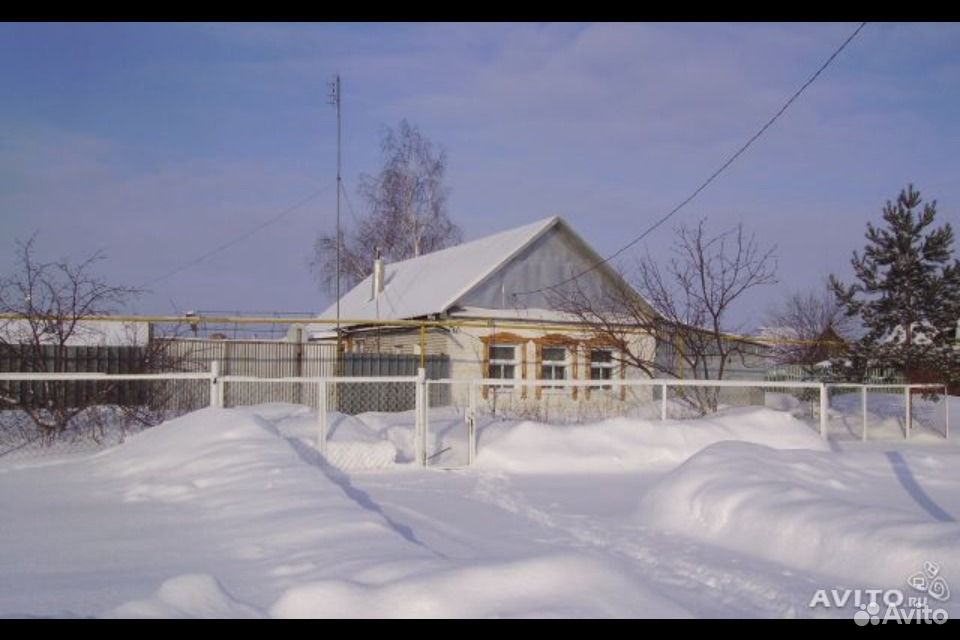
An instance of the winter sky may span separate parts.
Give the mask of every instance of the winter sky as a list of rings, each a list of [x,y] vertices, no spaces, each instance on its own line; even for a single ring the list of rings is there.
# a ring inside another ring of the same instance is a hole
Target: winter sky
[[[244,24],[0,24],[0,266],[7,272],[14,263],[14,240],[38,232],[39,255],[77,259],[103,249],[102,273],[116,282],[152,285],[130,311],[167,314],[187,310],[322,311],[331,298],[319,290],[306,266],[316,234],[334,225],[335,110],[327,104],[327,81],[338,71],[343,83],[344,220],[362,212],[357,178],[378,168],[380,130],[407,118],[449,153],[450,215],[471,239],[558,213],[603,254],[614,251],[683,199],[759,128],[856,28],[856,23],[778,24]],[[817,286],[831,271],[848,277],[851,251],[862,248],[865,226],[909,182],[939,203],[940,221],[960,222],[960,158],[960,24],[869,24],[782,118],[708,189],[647,240],[653,255],[665,256],[675,224],[707,217],[711,230],[725,229],[742,220],[764,246],[777,245],[780,284],[751,297],[735,318],[751,323],[786,291]],[[162,277],[257,226],[325,187],[323,195],[206,261]]]

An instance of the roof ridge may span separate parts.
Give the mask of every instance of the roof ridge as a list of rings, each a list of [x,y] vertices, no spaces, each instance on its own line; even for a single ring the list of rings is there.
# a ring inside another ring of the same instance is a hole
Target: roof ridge
[[[341,318],[356,320],[366,317],[405,319],[443,312],[551,229],[563,223],[562,217],[554,215],[545,218],[483,236],[467,242],[412,258],[385,264],[386,285],[382,294],[374,300],[364,293],[370,288],[371,275],[366,276],[340,298]],[[335,301],[319,317],[332,318]]]
[[[438,254],[463,248],[475,243],[483,241],[488,241],[496,236],[520,232],[518,231],[526,227],[532,227],[542,224],[546,229],[548,220],[552,224],[556,219],[561,219],[560,216],[554,215],[532,222],[499,231],[441,249],[409,258],[392,262],[383,261],[385,266],[390,266],[401,265],[430,256],[434,256]]]

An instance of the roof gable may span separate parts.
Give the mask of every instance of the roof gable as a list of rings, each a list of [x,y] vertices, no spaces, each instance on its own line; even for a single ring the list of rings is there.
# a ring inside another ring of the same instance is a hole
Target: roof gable
[[[592,299],[599,301],[617,291],[633,291],[632,287],[561,218],[555,225],[529,243],[462,296],[459,301],[463,306],[493,309],[526,310],[549,310],[554,308],[547,292],[566,289],[575,279],[577,289]]]
[[[551,217],[536,222],[414,258],[385,265],[384,289],[380,296],[372,296],[372,276],[367,277],[340,299],[340,316],[344,321],[378,319],[404,319],[421,317],[445,311],[471,289],[494,272],[514,255],[559,222],[559,217]],[[336,303],[321,314],[321,318],[334,318],[336,313]]]
[[[586,285],[598,291],[612,281],[629,291],[634,291],[594,250],[559,217],[554,216],[542,220],[418,257],[385,265],[383,292],[374,298],[372,290],[372,276],[367,277],[340,299],[340,318],[346,325],[366,320],[404,320],[444,313],[461,306],[492,309],[550,309],[543,294],[536,292],[537,288],[555,285],[576,274],[583,273]],[[320,316],[325,319],[336,318],[336,303]]]

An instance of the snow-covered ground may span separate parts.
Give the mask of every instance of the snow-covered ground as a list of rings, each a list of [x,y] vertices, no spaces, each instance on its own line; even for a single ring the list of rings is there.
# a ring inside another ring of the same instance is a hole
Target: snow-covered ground
[[[911,595],[906,579],[934,561],[948,584],[960,590],[960,440],[935,438],[824,441],[808,424],[770,408],[735,408],[708,419],[660,422],[619,418],[594,424],[557,426],[488,420],[480,425],[477,464],[461,470],[418,469],[413,465],[412,416],[404,414],[331,415],[327,460],[314,448],[317,418],[304,407],[274,404],[241,409],[203,410],[128,437],[124,443],[102,451],[0,459],[0,616],[223,617],[853,617],[857,607],[809,607],[817,589],[899,589]],[[444,466],[462,452],[466,434],[459,415],[441,410],[432,415],[431,449]],[[960,617],[959,595],[937,605]],[[951,415],[960,416],[960,400],[952,398]]]

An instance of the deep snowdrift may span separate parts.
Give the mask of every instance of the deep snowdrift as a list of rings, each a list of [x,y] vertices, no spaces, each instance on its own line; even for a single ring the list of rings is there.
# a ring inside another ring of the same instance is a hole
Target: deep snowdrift
[[[807,607],[814,587],[899,585],[927,559],[939,562],[948,581],[959,580],[960,453],[954,445],[919,446],[849,443],[837,454],[812,429],[788,415],[765,409],[734,410],[707,420],[658,422],[611,420],[593,425],[557,426],[505,422],[482,424],[477,468],[453,473],[423,471],[407,463],[412,449],[410,415],[331,416],[330,460],[323,460],[314,447],[317,417],[301,406],[277,404],[244,409],[202,410],[130,437],[123,445],[92,455],[0,465],[0,616],[223,617],[451,617],[763,615],[847,615]]]
[[[734,550],[757,555],[789,566],[861,583],[849,586],[898,588],[928,560],[939,563],[945,576],[960,576],[960,524],[918,486],[912,489],[909,479],[901,477],[904,487],[888,486],[873,473],[866,457],[856,466],[840,454],[805,451],[786,451],[749,443],[724,442],[707,447],[661,479],[641,500],[637,522],[689,535]],[[895,468],[882,476],[887,480],[895,473],[912,474],[909,467],[924,468],[922,455],[909,464],[901,454],[890,453]],[[960,479],[956,469],[939,469],[941,477],[956,484]],[[945,505],[956,512],[956,502]],[[910,496],[903,487],[916,493]]]
[[[621,573],[614,563],[575,555],[556,555],[503,563],[481,564],[392,581],[382,585],[367,585],[345,580],[310,583],[288,590],[271,609],[271,615],[278,618],[373,617],[405,618],[574,617],[656,617],[667,618],[690,617],[682,607],[654,593]]]
[[[593,424],[556,426],[529,422],[491,426],[482,431],[478,446],[477,467],[483,469],[496,469],[516,473],[592,473],[659,470],[672,467],[713,443],[729,440],[752,442],[780,449],[799,449],[828,450],[829,446],[810,427],[786,413],[760,408],[730,410],[712,417],[691,421],[668,420],[664,422],[617,418]]]
[[[153,615],[206,616],[221,611],[230,616],[251,607],[264,613],[285,590],[304,581],[338,578],[401,558],[427,571],[438,559],[339,472],[321,462],[315,452],[281,436],[273,424],[252,410],[205,409],[140,433],[117,448],[57,464],[28,468],[0,468],[0,546],[0,615]],[[211,576],[209,580],[197,579],[196,574]]]
[[[397,463],[410,462],[413,458],[413,412],[392,414],[393,422],[384,422],[377,418],[382,414],[368,413],[358,417],[335,412],[329,412],[326,454],[326,463],[343,470],[380,469],[393,467]],[[316,413],[303,406],[280,403],[274,403],[250,408],[258,415],[272,422],[284,437],[297,440],[306,447],[315,448],[319,431]]]

